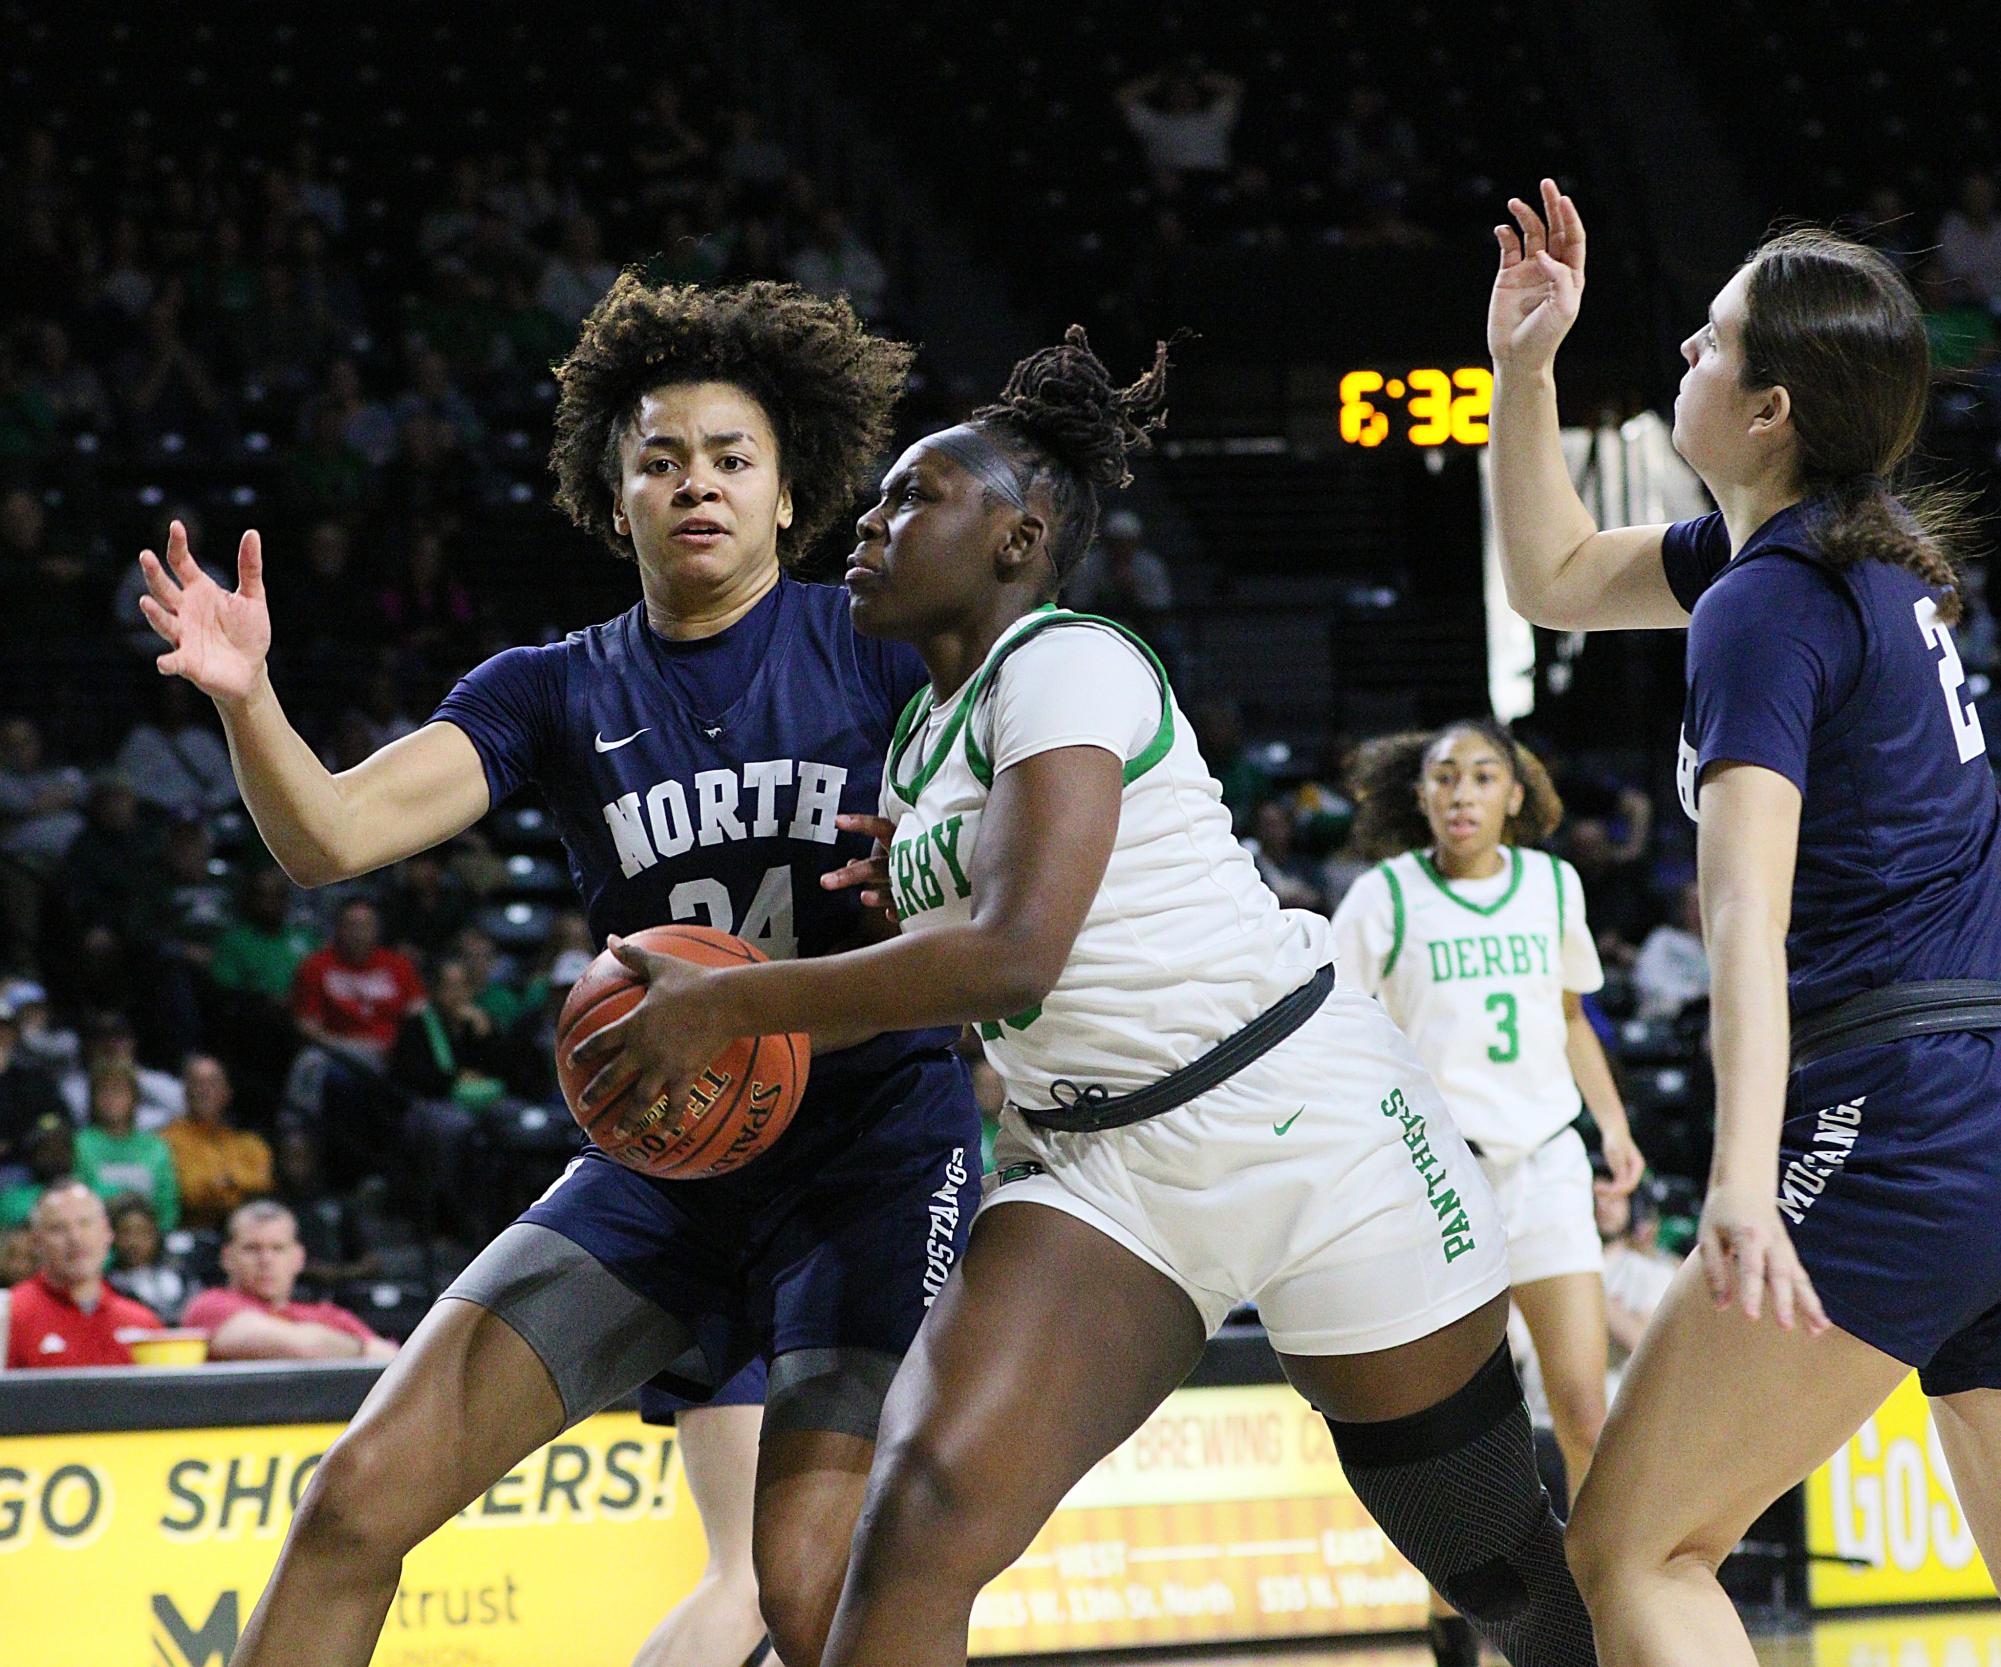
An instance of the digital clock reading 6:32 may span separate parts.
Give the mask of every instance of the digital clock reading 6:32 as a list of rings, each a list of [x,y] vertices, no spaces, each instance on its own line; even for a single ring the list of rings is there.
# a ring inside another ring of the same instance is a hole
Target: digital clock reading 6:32
[[[1399,406],[1409,419],[1401,438],[1415,446],[1478,445],[1487,443],[1493,384],[1492,371],[1484,367],[1412,368],[1399,375],[1371,369],[1350,370],[1339,379],[1339,432],[1343,442],[1373,448],[1391,437]]]

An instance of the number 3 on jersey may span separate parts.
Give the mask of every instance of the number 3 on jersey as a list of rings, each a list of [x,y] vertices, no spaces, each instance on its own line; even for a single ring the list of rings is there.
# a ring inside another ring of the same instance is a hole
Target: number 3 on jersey
[[[1938,675],[1952,723],[1960,761],[1964,763],[1984,756],[1986,749],[1979,715],[1970,702],[1962,702],[1960,692],[1965,683],[1965,673],[1948,627],[1940,620],[1935,600],[1924,596],[1914,603],[1915,617],[1928,645],[1941,654]]]
[[[1484,1005],[1487,1012],[1496,1016],[1496,1022],[1500,1040],[1488,1045],[1487,1054],[1490,1061],[1497,1064],[1513,1062],[1519,1057],[1520,1045],[1517,999],[1511,992],[1495,992],[1486,998]]]
[[[739,928],[728,890],[720,880],[710,877],[680,882],[670,891],[669,906],[674,922],[694,921],[699,913],[707,917],[704,923],[716,930],[737,935],[774,960],[797,958],[792,872],[788,864],[767,868]]]

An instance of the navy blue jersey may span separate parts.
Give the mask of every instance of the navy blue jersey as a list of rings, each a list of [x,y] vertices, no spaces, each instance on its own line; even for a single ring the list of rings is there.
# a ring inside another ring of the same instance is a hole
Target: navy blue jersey
[[[1879,561],[1836,567],[1818,558],[1811,503],[1783,510],[1757,530],[1733,559],[1720,513],[1669,527],[1663,549],[1665,576],[1692,618],[1687,643],[1687,689],[1678,773],[1683,808],[1695,817],[1700,771],[1714,761],[1739,761],[1774,770],[1801,788],[1803,801],[1788,948],[1791,1009],[1802,1015],[1870,988],[1919,979],[2001,978],[2001,814],[1982,736],[1950,633],[1938,618],[1933,590],[1908,569]]]
[[[495,806],[529,781],[539,785],[560,833],[595,937],[688,921],[739,935],[775,959],[824,954],[848,945],[863,924],[857,894],[822,890],[818,877],[869,849],[869,840],[836,831],[836,813],[876,814],[882,765],[899,712],[928,676],[914,649],[862,637],[852,628],[845,589],[782,579],[755,609],[722,633],[692,641],[669,641],[648,628],[643,606],[551,645],[510,649],[461,678],[433,715],[464,730],[481,758]],[[811,1085],[891,1070],[910,1053],[947,1047],[951,1031],[897,1034],[814,1060]]]

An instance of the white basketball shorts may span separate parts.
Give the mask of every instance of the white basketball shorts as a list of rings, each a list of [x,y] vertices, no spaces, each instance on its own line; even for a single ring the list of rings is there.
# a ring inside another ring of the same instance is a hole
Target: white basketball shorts
[[[1575,1128],[1567,1128],[1520,1158],[1505,1161],[1479,1160],[1498,1200],[1506,1231],[1509,1284],[1520,1285],[1560,1275],[1603,1273],[1603,1249],[1596,1225],[1592,1170],[1585,1145]]]
[[[1117,1129],[1076,1134],[1037,1129],[1010,1106],[1003,1114],[984,1210],[1032,1201],[1090,1223],[1186,1291],[1212,1334],[1237,1304],[1254,1301],[1275,1349],[1297,1355],[1366,1353],[1422,1338],[1497,1296],[1509,1283],[1502,1215],[1485,1178],[1403,1035],[1374,998],[1337,987],[1300,1030],[1217,1088],[1155,1118]]]

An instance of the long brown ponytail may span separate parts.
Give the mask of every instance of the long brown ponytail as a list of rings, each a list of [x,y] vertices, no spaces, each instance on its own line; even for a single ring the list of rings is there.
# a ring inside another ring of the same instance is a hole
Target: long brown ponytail
[[[1821,504],[1815,538],[1823,558],[1838,567],[1874,559],[1907,567],[1937,591],[1940,617],[1950,624],[1960,617],[1962,602],[1955,553],[1966,537],[1967,497],[1952,490],[1891,478],[1911,455],[1925,416],[1930,384],[1929,347],[1918,303],[1901,275],[1879,251],[1819,228],[1796,228],[1771,237],[1750,255],[1743,337],[1745,386],[1783,386],[1789,395],[1803,485]]]

